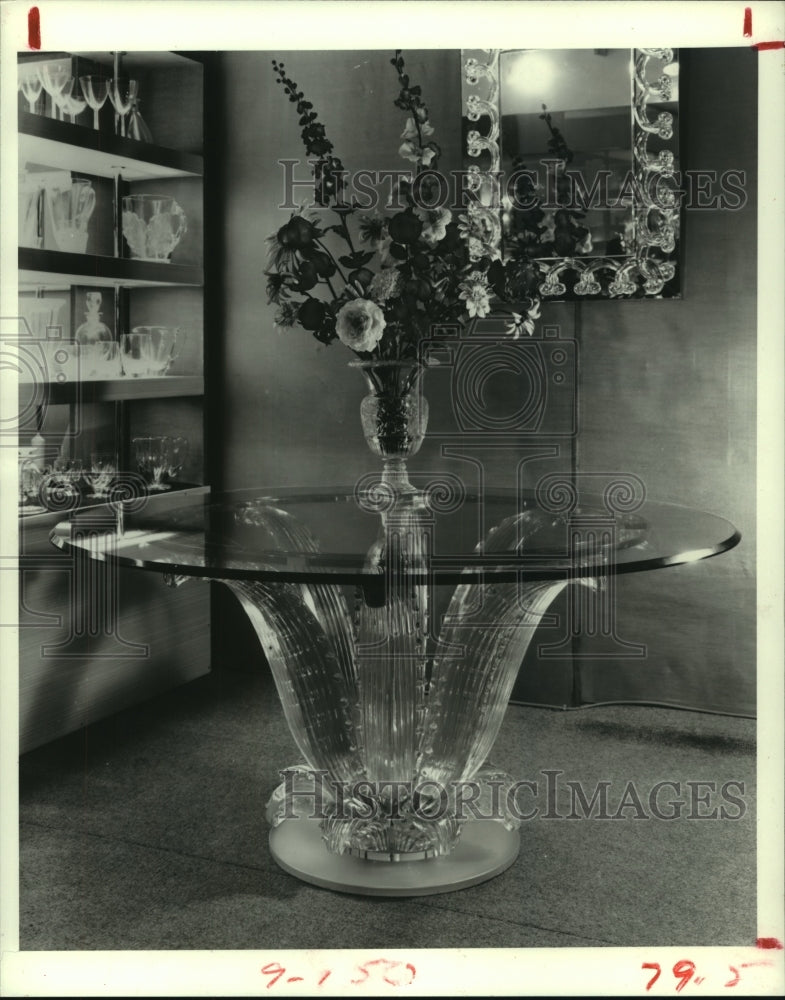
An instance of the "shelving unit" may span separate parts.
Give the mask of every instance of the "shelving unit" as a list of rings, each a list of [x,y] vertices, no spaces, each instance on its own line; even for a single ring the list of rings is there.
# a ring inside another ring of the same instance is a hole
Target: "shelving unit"
[[[187,286],[201,287],[203,283],[203,270],[198,267],[173,263],[161,263],[97,255],[76,254],[62,251],[19,247],[19,274],[18,279],[20,287],[66,287],[74,285],[86,285],[111,288],[119,287],[124,288]]]
[[[147,399],[162,399],[192,397],[201,397],[204,393],[204,377],[200,375],[187,376],[167,376],[130,379],[126,377],[106,380],[87,380],[79,382],[50,382],[46,383],[47,402],[51,405],[85,405]],[[19,407],[25,407],[38,393],[37,387],[31,382],[19,382]]]
[[[176,434],[189,439],[189,458],[171,492],[147,498],[154,509],[208,493],[204,456],[204,104],[206,61],[198,55],[159,52],[121,54],[84,52],[19,54],[20,67],[47,60],[70,61],[73,75],[120,72],[139,80],[140,109],[154,136],[165,140],[151,144],[116,134],[109,100],[100,113],[100,128],[93,128],[93,111],[87,107],[74,123],[53,118],[45,93],[32,114],[20,93],[18,124],[19,168],[34,175],[55,170],[90,180],[97,195],[85,254],[57,250],[43,218],[41,246],[19,246],[18,281],[20,299],[49,298],[61,304],[54,339],[73,342],[88,291],[103,290],[102,313],[116,340],[135,326],[179,326],[186,331],[182,353],[167,376],[57,381],[52,377],[36,384],[34,364],[19,381],[19,395],[21,448],[36,431],[45,437],[48,459],[55,453],[88,461],[92,447],[112,441],[122,469],[135,474],[131,444],[133,436]],[[24,751],[209,670],[209,588],[152,589],[126,570],[120,574],[119,646],[109,635],[74,637],[74,568],[49,545],[49,530],[68,513],[26,511],[20,518],[20,745]],[[171,194],[185,210],[189,229],[169,262],[132,259],[122,235],[121,197],[134,193]]]

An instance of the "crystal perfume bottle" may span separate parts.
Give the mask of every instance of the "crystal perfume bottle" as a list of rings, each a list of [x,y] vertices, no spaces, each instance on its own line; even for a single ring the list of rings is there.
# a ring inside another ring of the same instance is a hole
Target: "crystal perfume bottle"
[[[105,341],[111,341],[113,337],[112,332],[106,324],[102,321],[100,309],[102,297],[100,292],[88,292],[85,297],[86,303],[85,322],[80,325],[76,332],[76,341],[80,344],[87,344]]]

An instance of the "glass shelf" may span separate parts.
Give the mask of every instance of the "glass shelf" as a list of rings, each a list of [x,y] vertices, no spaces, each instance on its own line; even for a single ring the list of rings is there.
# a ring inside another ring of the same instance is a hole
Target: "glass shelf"
[[[195,266],[147,261],[20,247],[18,253],[19,267],[18,286],[43,287],[64,287],[74,284],[85,284],[98,287],[202,286],[203,282],[203,269]]]
[[[20,112],[18,146],[20,164],[31,163],[70,171],[75,173],[112,178],[121,173],[125,180],[131,181],[180,177],[199,177],[203,175],[203,158],[196,154],[174,150],[95,130],[85,126],[56,120],[27,112]]]
[[[45,396],[48,405],[83,403],[117,402],[127,400],[196,397],[204,395],[204,377],[200,375],[176,375],[145,378],[124,377],[112,379],[57,382],[53,381],[43,385],[33,382],[19,382],[19,398],[21,406],[41,395]]]
[[[210,486],[176,482],[168,491],[152,494],[146,497],[146,509],[160,515],[170,509],[176,508],[187,502],[210,495]],[[45,529],[48,533],[63,520],[64,514],[63,510],[48,510],[43,507],[30,504],[18,507],[18,517],[25,522],[27,529]],[[90,499],[77,509],[82,513],[88,511],[93,515],[105,512],[109,523],[115,523],[116,515],[111,507],[106,503],[98,503]],[[19,556],[25,556],[22,551]]]

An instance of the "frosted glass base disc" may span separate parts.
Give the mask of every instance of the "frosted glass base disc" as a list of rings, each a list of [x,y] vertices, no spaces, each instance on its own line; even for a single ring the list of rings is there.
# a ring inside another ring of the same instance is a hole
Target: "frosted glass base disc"
[[[518,832],[506,830],[500,822],[486,820],[472,820],[464,825],[458,846],[450,855],[413,861],[372,861],[349,855],[336,855],[328,852],[322,840],[319,820],[298,818],[284,821],[270,832],[269,843],[272,857],[283,870],[309,883],[339,892],[386,896],[411,896],[435,894],[459,890],[491,879],[505,870],[514,862],[519,852],[520,840]]]

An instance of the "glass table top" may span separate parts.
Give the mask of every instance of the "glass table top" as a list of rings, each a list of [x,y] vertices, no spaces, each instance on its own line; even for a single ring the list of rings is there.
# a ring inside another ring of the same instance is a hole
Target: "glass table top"
[[[574,507],[531,492],[496,491],[482,495],[435,490],[406,495],[393,502],[385,490],[289,488],[275,491],[252,490],[193,496],[159,514],[149,507],[123,515],[122,531],[117,531],[117,511],[104,507],[79,512],[53,529],[50,540],[63,550],[82,549],[95,559],[177,575],[244,580],[367,584],[390,569],[433,584],[477,581],[549,580],[641,571],[698,561],[732,549],[742,538],[732,524],[719,516],[682,506],[645,499],[634,510],[610,512],[603,496],[581,495]]]

